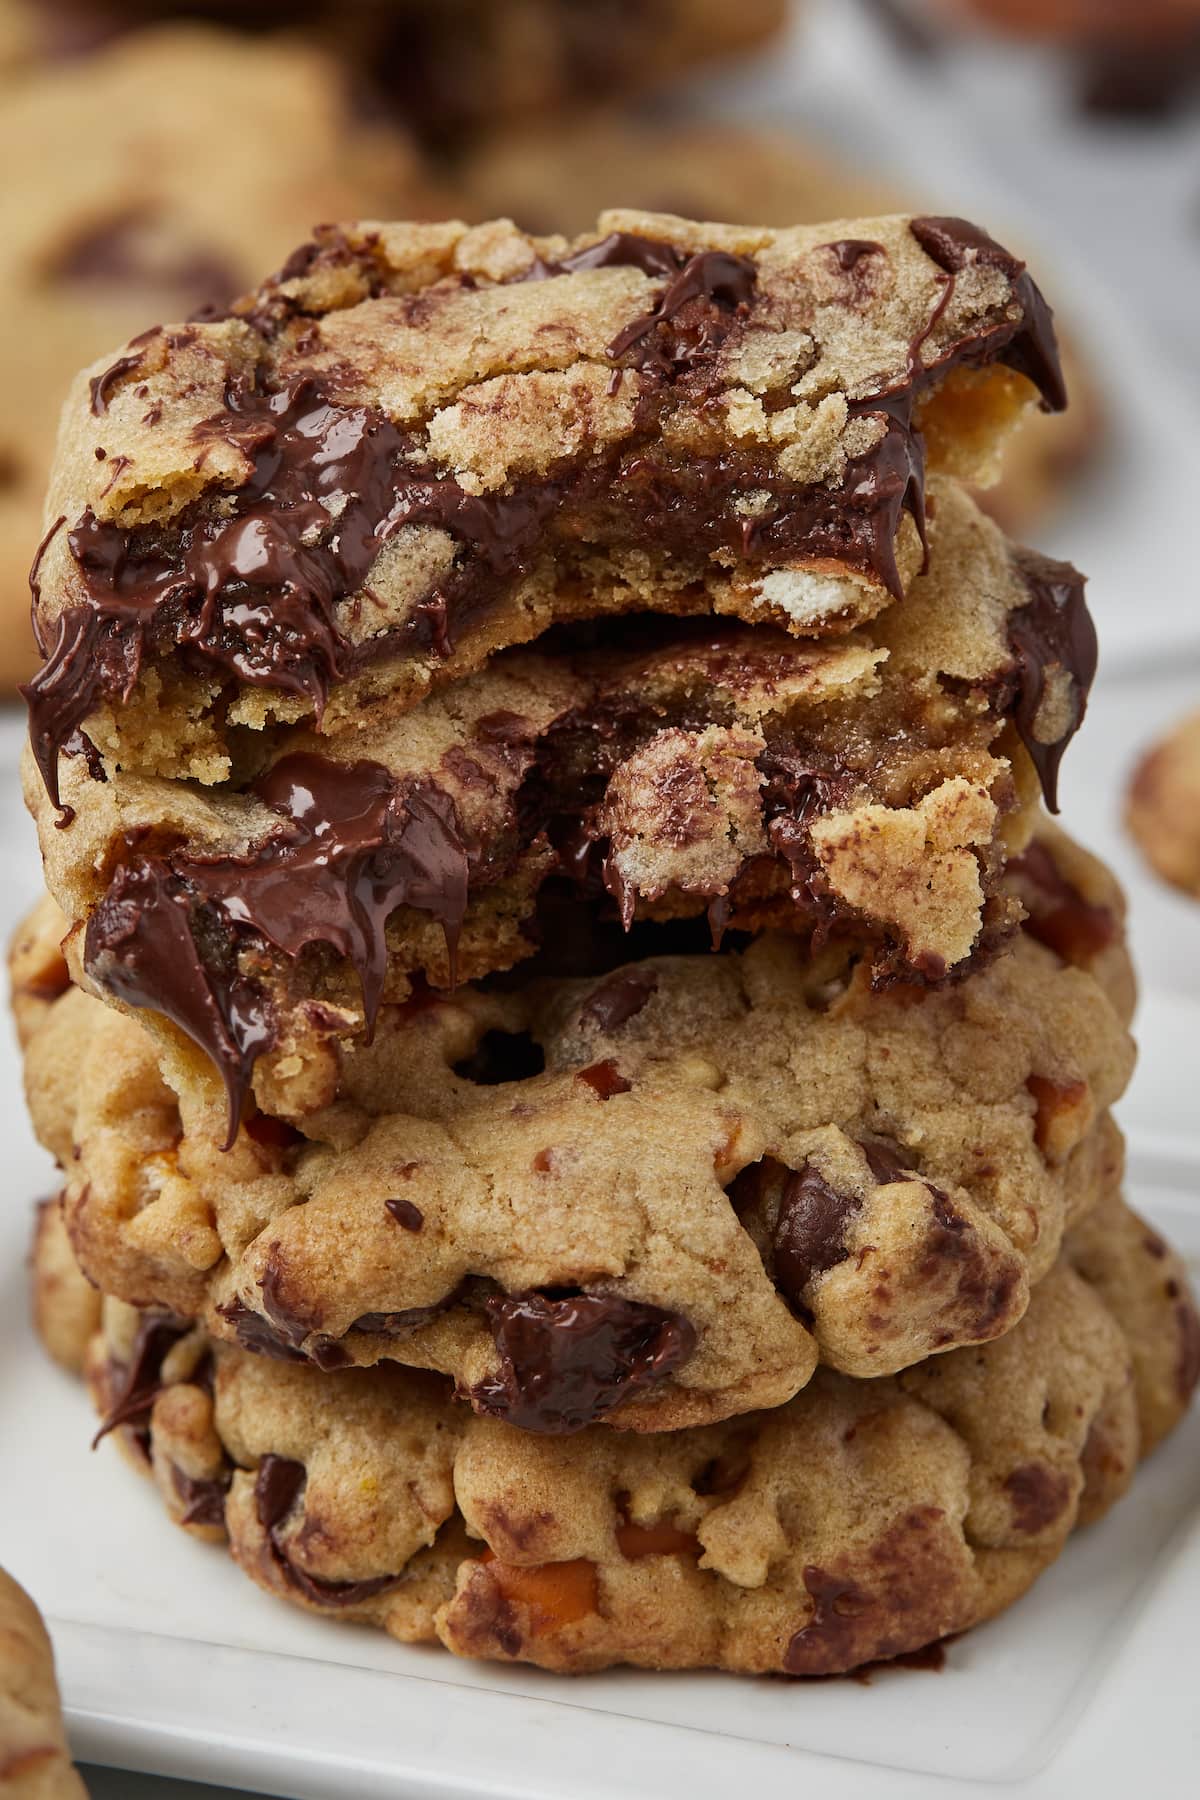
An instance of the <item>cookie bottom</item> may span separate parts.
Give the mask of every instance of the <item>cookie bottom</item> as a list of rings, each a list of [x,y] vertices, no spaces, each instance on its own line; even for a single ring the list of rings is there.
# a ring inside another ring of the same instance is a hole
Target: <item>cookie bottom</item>
[[[614,1665],[818,1676],[909,1653],[990,1617],[1014,1601],[1058,1555],[1072,1530],[1099,1517],[1128,1489],[1136,1464],[1181,1418],[1200,1371],[1200,1324],[1178,1258],[1120,1199],[1111,1198],[1074,1233],[1019,1324],[999,1341],[934,1357],[898,1376],[864,1382],[823,1370],[790,1404],[712,1426],[646,1436],[591,1429],[571,1438],[545,1438],[469,1414],[438,1379],[390,1365],[328,1373],[215,1344],[185,1319],[108,1300],[88,1357],[88,1378],[105,1425],[153,1475],[171,1516],[193,1534],[223,1542],[257,1584],[311,1611],[379,1626],[403,1641],[438,1641],[456,1654],[578,1673]]]

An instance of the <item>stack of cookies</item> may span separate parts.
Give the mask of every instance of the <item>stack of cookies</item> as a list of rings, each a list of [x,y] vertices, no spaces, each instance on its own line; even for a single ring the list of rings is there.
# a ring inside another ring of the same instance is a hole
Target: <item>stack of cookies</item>
[[[769,231],[618,212],[578,239],[532,239],[509,224],[330,227],[224,318],[147,332],[81,377],[66,411],[32,588],[44,667],[32,683],[26,780],[51,894],[13,947],[14,989],[34,1120],[66,1183],[39,1223],[36,1296],[44,1337],[63,1361],[84,1362],[103,1422],[154,1475],[170,1515],[293,1603],[472,1655],[580,1671],[613,1663],[822,1674],[914,1651],[1001,1609],[1129,1485],[1137,1459],[1177,1422],[1199,1373],[1200,1329],[1176,1258],[1124,1205],[1114,1105],[1130,1075],[1132,982],[1114,881],[1045,816],[1096,665],[1080,576],[1009,541],[972,501],[1028,407],[1064,405],[1049,309],[1022,263],[964,220],[902,216]]]

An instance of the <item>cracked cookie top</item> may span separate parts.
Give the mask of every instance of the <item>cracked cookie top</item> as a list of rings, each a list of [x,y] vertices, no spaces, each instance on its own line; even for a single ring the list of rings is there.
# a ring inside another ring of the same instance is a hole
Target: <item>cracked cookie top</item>
[[[79,379],[67,408],[34,575],[35,623],[46,664],[29,688],[33,747],[49,790],[57,796],[59,753],[84,738],[148,773],[169,763],[205,781],[223,776],[238,729],[306,717],[333,726],[404,709],[421,693],[563,617],[633,610],[725,612],[808,636],[843,632],[901,595],[923,563],[925,466],[986,480],[1005,432],[1032,403],[1065,404],[1049,310],[1022,263],[965,220],[900,216],[776,230],[691,223],[668,215],[609,213],[582,239],[533,239],[508,223],[329,227],[226,316],[146,332]]]

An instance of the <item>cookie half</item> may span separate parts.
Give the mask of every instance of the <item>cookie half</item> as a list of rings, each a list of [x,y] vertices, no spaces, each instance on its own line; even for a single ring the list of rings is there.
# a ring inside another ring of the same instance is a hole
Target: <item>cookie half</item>
[[[773,231],[613,211],[580,239],[533,239],[508,223],[330,226],[226,318],[148,332],[80,378],[68,403],[35,573],[35,626],[47,663],[29,688],[35,756],[52,797],[58,798],[61,753],[86,741],[130,770],[224,780],[245,737],[295,718],[365,728],[406,709],[423,693],[562,618],[647,610],[732,614],[808,636],[844,633],[903,593],[924,563],[925,467],[987,480],[1006,432],[1034,403],[1065,404],[1049,309],[1021,262],[967,221],[899,216]]]

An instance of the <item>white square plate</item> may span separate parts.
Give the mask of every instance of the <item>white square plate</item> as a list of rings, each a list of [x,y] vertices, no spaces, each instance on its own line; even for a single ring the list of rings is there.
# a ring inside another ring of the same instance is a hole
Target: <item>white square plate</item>
[[[929,1800],[932,1777],[948,1796],[1017,1795],[1022,1800],[1124,1800],[1151,1765],[1157,1795],[1194,1793],[1200,1748],[1195,1692],[1195,1618],[1200,1612],[1200,1414],[1142,1469],[1132,1495],[1102,1524],[1080,1535],[1029,1596],[1003,1618],[952,1645],[944,1672],[889,1671],[867,1685],[617,1673],[569,1681],[532,1671],[460,1664],[439,1651],[402,1647],[368,1631],[313,1619],[257,1591],[218,1550],[193,1542],[167,1524],[154,1489],[130,1472],[111,1445],[88,1451],[92,1422],[83,1392],[40,1355],[28,1327],[23,1262],[33,1197],[55,1186],[49,1160],[33,1145],[21,1103],[16,1055],[6,1042],[0,1052],[0,1115],[10,1176],[0,1230],[0,1438],[6,1450],[0,1497],[0,1556],[45,1608],[56,1640],[73,1743],[82,1758],[313,1800],[612,1800],[727,1800],[735,1783],[780,1800],[817,1781],[824,1800]],[[1137,893],[1135,945],[1161,977],[1142,1007],[1143,1064],[1122,1113],[1135,1148],[1132,1196],[1200,1268],[1200,1131],[1195,1120],[1196,1040],[1200,1033],[1200,911],[1161,893],[1142,877],[1111,826],[1111,800],[1120,769],[1145,727],[1145,695],[1122,685],[1101,693],[1076,757],[1073,821],[1131,874]],[[13,785],[0,789],[0,854],[7,853],[2,925],[9,930],[38,885],[26,827]],[[15,752],[16,720],[0,724],[0,757]]]

